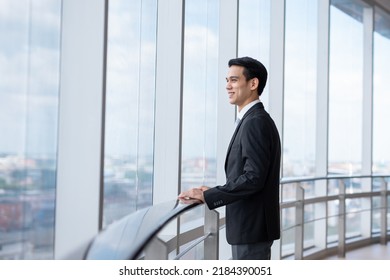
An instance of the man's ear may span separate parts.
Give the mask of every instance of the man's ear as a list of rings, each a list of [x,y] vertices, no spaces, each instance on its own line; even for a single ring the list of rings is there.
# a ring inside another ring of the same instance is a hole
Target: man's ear
[[[259,81],[258,78],[252,78],[250,82],[251,88],[253,90],[257,89],[259,85]]]

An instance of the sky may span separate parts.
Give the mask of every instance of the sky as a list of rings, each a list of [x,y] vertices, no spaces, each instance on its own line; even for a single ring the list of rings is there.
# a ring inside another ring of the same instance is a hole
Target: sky
[[[42,154],[51,155],[56,154],[60,53],[60,24],[61,0],[21,1],[0,0],[0,101],[0,130],[3,135],[0,139],[0,153]],[[106,150],[108,154],[147,153],[153,150],[153,97],[154,84],[149,82],[155,78],[156,5],[154,0],[137,1],[114,1],[110,1],[107,89]],[[187,155],[213,155],[216,147],[209,139],[215,139],[215,126],[206,125],[215,121],[215,115],[209,113],[215,105],[217,93],[218,25],[218,1],[187,1],[187,9],[193,12],[186,14],[184,86],[184,148]],[[315,1],[299,0],[287,1],[285,96],[285,122],[284,129],[285,153],[291,160],[306,161],[314,160],[315,128],[315,112],[316,30]],[[362,55],[363,29],[360,23],[332,7],[331,11],[330,66],[330,127],[329,158],[335,160],[359,160],[361,143],[362,77]],[[374,58],[374,107],[374,143],[378,148],[374,148],[374,159],[390,161],[390,149],[384,149],[390,140],[389,132],[384,128],[390,116],[388,110],[390,101],[386,75],[390,64],[389,39],[375,34],[375,53],[381,54]],[[268,67],[269,39],[269,0],[240,0],[239,55],[250,55],[258,58]],[[207,126],[200,141],[193,141],[203,126]],[[133,125],[127,120],[135,120],[144,123],[140,127]],[[263,100],[267,108],[268,87],[266,87]]]
[[[0,153],[14,153],[18,154],[29,153],[49,154],[53,155],[56,151],[59,69],[60,16],[61,1],[57,0],[26,1],[28,0],[16,1],[0,0],[0,113],[0,130],[3,135],[0,139]]]

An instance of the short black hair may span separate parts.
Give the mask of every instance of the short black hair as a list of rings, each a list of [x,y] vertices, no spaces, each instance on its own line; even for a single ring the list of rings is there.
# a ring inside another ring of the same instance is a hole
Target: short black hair
[[[265,67],[262,63],[255,59],[250,57],[243,57],[239,58],[236,58],[229,60],[228,65],[230,67],[233,65],[241,66],[244,67],[243,75],[245,76],[247,81],[251,79],[256,78],[259,80],[258,93],[259,97],[261,95],[263,91],[267,81],[267,77],[268,75],[267,71]]]

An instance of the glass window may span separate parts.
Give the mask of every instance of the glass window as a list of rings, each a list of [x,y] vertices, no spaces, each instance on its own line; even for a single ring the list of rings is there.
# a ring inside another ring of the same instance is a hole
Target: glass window
[[[202,185],[213,187],[216,183],[216,126],[218,86],[218,23],[219,1],[213,0],[188,0],[185,7],[184,70],[183,93],[183,105],[182,146],[182,163],[181,186],[182,190],[184,190]]]
[[[54,232],[57,144],[58,99],[59,95],[60,37],[61,15],[61,1],[22,1],[2,0],[0,4],[0,98],[0,129],[1,133],[0,142],[0,259],[52,259],[54,254]]]
[[[363,9],[363,6],[356,1],[350,0],[346,1],[332,1],[332,5],[330,11],[330,50],[329,95],[329,143],[328,174],[357,174],[361,172],[362,149],[362,113],[363,103],[362,99],[363,95],[363,25],[361,21]]]
[[[316,99],[316,68],[317,28],[317,1],[305,0],[287,0],[286,5],[285,32],[285,70],[283,144],[283,177],[311,175],[315,172],[315,147]],[[314,222],[307,222],[315,218],[315,206],[305,207],[305,230],[304,234],[305,246],[312,246],[315,233]],[[287,230],[283,229],[282,240],[282,255],[286,257],[293,252],[295,244],[294,229]],[[284,203],[289,189],[295,199],[297,188],[304,188],[306,198],[313,196],[314,183],[308,183],[294,184],[292,189],[284,185],[282,195]],[[290,212],[285,210],[282,225],[295,224],[295,216],[286,214]]]
[[[317,43],[317,1],[307,0],[287,0],[286,5],[285,65],[284,113],[284,124],[283,143],[284,147],[283,156],[283,176],[285,177],[314,175],[315,169],[316,99],[316,75]]]
[[[181,189],[184,190],[203,185],[211,187],[216,186],[216,178],[217,112],[218,82],[218,40],[219,18],[219,0],[187,0],[185,4],[184,60],[183,81],[183,112],[182,116]],[[182,231],[189,227],[199,226],[199,219],[203,216],[200,212],[205,208],[201,207],[194,210],[180,218]],[[195,260],[201,257],[194,255]]]
[[[269,71],[269,56],[270,34],[270,0],[239,0],[239,15],[238,19],[239,23],[238,28],[238,57],[249,56],[261,61]],[[260,98],[267,110],[269,90],[268,86],[266,86]]]
[[[389,147],[390,139],[390,132],[388,122],[390,119],[390,109],[389,86],[388,79],[390,71],[390,16],[379,9],[376,9],[375,18],[374,47],[374,83],[373,87],[374,93],[373,102],[374,106],[373,112],[373,174],[389,174],[390,170],[390,151]]]
[[[106,225],[119,218],[152,204],[153,153],[154,139],[154,111],[155,89],[156,39],[157,17],[157,0],[138,0],[136,1],[109,1],[107,72],[106,110],[105,137],[104,193],[103,225]]]

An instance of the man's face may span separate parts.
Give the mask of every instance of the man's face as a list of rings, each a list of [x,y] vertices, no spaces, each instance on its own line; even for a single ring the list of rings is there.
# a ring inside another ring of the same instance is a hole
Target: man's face
[[[258,100],[258,96],[256,90],[257,86],[257,82],[258,82],[256,78],[246,81],[246,77],[243,75],[244,67],[235,65],[232,65],[229,69],[228,74],[226,80],[227,81],[226,88],[228,95],[230,103],[238,106],[239,111],[246,105],[257,98]]]

